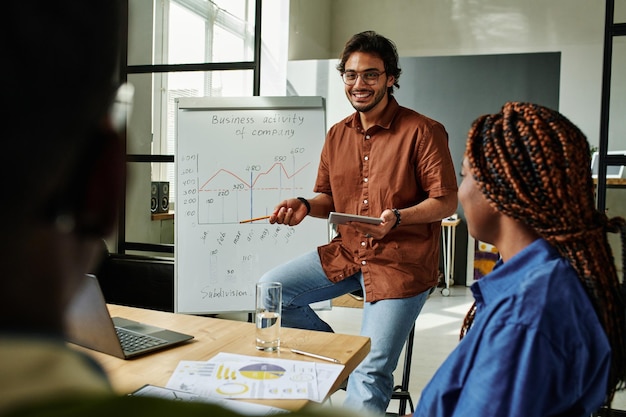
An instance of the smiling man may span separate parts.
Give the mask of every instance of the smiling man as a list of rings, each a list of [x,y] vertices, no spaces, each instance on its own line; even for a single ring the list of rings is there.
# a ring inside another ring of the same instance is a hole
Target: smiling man
[[[302,197],[287,199],[278,204],[270,218],[271,223],[298,225],[307,215],[326,219],[331,211],[382,218],[379,225],[352,222],[338,226],[338,235],[329,243],[267,272],[260,280],[283,282],[283,326],[328,331],[333,331],[308,305],[314,302],[330,299],[363,288],[365,296],[361,334],[372,338],[371,352],[350,377],[344,406],[384,415],[392,393],[394,371],[404,343],[431,289],[438,282],[440,220],[455,212],[457,205],[455,172],[448,148],[446,129],[440,123],[398,104],[393,95],[394,87],[399,88],[400,71],[395,44],[371,30],[353,36],[346,44],[337,69],[344,82],[346,95],[356,112],[333,126],[328,132],[322,153],[315,188],[316,196],[308,200]]]

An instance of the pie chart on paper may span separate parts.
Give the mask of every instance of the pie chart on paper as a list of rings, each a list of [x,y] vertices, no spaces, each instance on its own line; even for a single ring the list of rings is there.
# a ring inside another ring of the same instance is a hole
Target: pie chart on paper
[[[239,373],[243,376],[250,379],[261,380],[266,380],[277,379],[283,377],[286,371],[285,369],[277,365],[260,363],[256,364],[247,365],[239,369]]]

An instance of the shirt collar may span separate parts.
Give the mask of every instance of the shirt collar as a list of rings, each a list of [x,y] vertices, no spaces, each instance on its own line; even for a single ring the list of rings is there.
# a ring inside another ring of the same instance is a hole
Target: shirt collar
[[[379,121],[376,125],[377,126],[384,129],[390,129],[393,121],[400,107],[397,101],[393,95],[388,95],[388,101],[387,105],[384,110]],[[345,124],[350,127],[355,129],[362,126],[361,125],[359,116],[359,112],[356,112],[346,119]]]
[[[539,265],[552,259],[559,256],[557,251],[548,242],[543,239],[539,238],[526,247],[505,263],[500,258],[496,263],[492,271],[471,285],[471,290],[476,300],[477,304],[487,304],[505,298],[511,293],[515,291],[520,282],[520,278],[526,275],[530,270],[534,269]]]

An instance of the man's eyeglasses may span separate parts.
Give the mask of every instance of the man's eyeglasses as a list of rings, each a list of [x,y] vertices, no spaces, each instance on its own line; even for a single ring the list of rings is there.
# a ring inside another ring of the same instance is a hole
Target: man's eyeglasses
[[[346,85],[354,85],[356,82],[358,77],[360,76],[363,82],[368,85],[372,85],[376,84],[380,76],[385,73],[385,71],[381,72],[377,71],[371,71],[361,72],[349,71],[341,74],[343,81]]]

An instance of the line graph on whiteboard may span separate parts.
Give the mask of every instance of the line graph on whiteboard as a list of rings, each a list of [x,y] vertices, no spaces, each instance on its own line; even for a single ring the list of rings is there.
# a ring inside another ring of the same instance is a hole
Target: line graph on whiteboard
[[[310,181],[311,171],[317,168],[310,162],[297,157],[305,152],[305,148],[297,147],[290,150],[290,155],[273,155],[274,162],[270,164],[252,163],[237,167],[219,168],[207,178],[198,177],[197,200],[197,216],[199,224],[223,224],[238,223],[243,220],[259,217],[271,214],[276,204],[284,199],[297,195],[310,193],[311,185]],[[196,155],[198,166],[203,166],[200,157]]]

